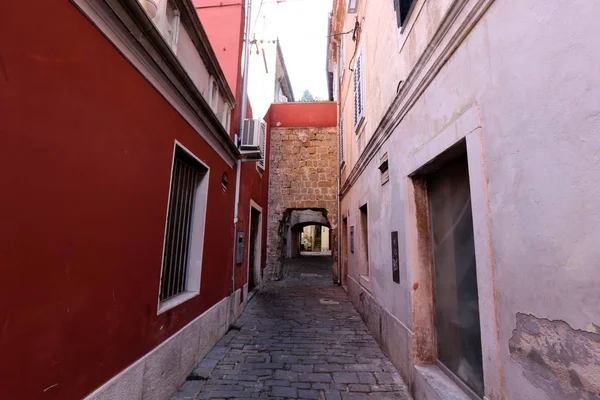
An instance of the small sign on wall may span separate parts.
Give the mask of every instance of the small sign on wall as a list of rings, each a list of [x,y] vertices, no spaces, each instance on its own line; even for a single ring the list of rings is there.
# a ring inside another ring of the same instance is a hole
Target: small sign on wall
[[[388,156],[387,152],[381,157],[380,162],[380,164],[379,169],[381,173],[381,185],[383,185],[389,181],[389,171]]]
[[[354,226],[351,226],[350,229],[350,249],[351,253],[354,253]]]
[[[391,234],[392,258],[392,275],[394,283],[400,283],[399,264],[399,259],[398,236],[398,232],[394,230]]]

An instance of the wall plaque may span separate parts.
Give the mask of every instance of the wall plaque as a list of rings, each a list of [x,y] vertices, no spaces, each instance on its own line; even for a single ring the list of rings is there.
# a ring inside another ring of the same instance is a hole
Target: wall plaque
[[[398,233],[398,231],[391,232],[392,259],[392,275],[394,283],[400,283],[399,264],[399,256],[398,237]]]

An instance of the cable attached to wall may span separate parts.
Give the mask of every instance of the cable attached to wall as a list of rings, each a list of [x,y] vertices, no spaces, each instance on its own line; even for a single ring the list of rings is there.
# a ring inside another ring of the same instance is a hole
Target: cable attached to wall
[[[358,51],[358,43],[360,42],[361,26],[357,16],[356,19],[352,37],[353,41],[357,43],[355,47],[354,53],[349,62],[348,69],[353,72],[355,71],[352,67],[353,61],[355,58]]]

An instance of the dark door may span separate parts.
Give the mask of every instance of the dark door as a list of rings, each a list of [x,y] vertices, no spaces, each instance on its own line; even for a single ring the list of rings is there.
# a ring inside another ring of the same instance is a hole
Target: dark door
[[[255,265],[257,260],[256,257],[260,257],[258,246],[257,245],[260,217],[260,212],[252,208],[251,211],[250,244],[249,252],[248,281],[248,290],[251,290],[255,288],[257,284],[257,277],[258,271],[261,267]]]

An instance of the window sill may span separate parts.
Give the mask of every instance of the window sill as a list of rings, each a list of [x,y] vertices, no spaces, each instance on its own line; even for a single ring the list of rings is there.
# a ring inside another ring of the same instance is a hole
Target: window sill
[[[371,290],[370,277],[367,275],[360,275],[359,278],[360,285],[369,292],[371,292]]]
[[[158,315],[175,307],[199,295],[199,292],[195,291],[193,292],[187,291],[178,295],[163,302],[159,303],[157,314]]]
[[[472,397],[464,391],[437,365],[423,365],[414,367],[415,385],[415,398],[424,398],[436,400],[450,399],[457,400],[472,400],[477,397]]]

